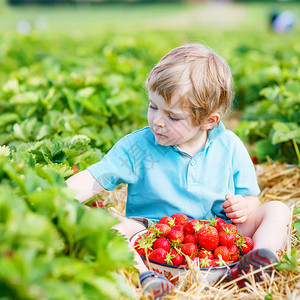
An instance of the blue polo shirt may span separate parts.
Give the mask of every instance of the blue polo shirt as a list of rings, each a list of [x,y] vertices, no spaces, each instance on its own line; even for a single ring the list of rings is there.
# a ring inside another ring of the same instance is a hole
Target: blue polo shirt
[[[227,220],[225,213],[221,206],[225,199],[225,194],[239,194],[243,196],[257,196],[260,191],[258,186],[254,167],[250,157],[242,141],[232,132],[226,129],[222,123],[209,132],[208,139],[204,147],[186,161],[186,153],[182,153],[176,146],[162,146],[156,143],[155,138],[149,127],[144,128],[127,135],[117,142],[113,148],[107,153],[101,161],[88,167],[91,174],[106,190],[112,190],[121,183],[128,183],[128,190],[126,208],[126,216],[136,216],[148,218],[153,221],[157,221],[162,217],[181,212],[192,218],[201,219],[213,218],[215,215]]]

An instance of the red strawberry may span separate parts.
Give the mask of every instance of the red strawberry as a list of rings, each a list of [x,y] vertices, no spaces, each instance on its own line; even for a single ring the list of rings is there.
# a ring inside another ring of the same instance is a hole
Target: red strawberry
[[[218,266],[223,266],[224,264],[222,260],[218,259],[214,258],[216,259],[213,259],[217,267]]]
[[[181,225],[173,225],[175,226],[171,227],[171,231],[175,231],[174,230],[182,232],[184,235],[184,227]]]
[[[253,155],[252,154],[251,159],[253,163],[254,164],[258,164],[259,161],[258,160],[257,156]]]
[[[172,242],[176,244],[182,244],[184,240],[184,233],[181,231],[174,230],[170,232],[167,237],[168,238],[170,242]]]
[[[204,219],[199,219],[198,222],[199,220],[200,224],[205,225],[209,223],[209,221]]]
[[[166,259],[166,263],[169,264],[177,266],[180,266],[183,262],[184,258],[181,254],[176,251],[178,250],[173,249],[172,251],[167,254]]]
[[[159,221],[158,224],[165,224],[171,227],[175,225],[175,221],[172,217],[168,216],[166,216],[162,217]]]
[[[236,236],[238,232],[238,231],[237,227],[233,224],[227,224],[226,222],[226,224],[220,227],[218,231],[220,232],[218,233],[223,232],[229,232],[233,234],[235,235],[233,236]]]
[[[239,261],[240,257],[238,254],[233,254],[230,256],[230,260],[234,262],[235,262]]]
[[[215,217],[214,219],[210,220],[209,221],[209,225],[214,226],[218,231],[220,227],[227,224],[223,219]]]
[[[160,237],[164,237],[168,236],[169,232],[170,234],[171,228],[171,227],[165,224],[154,224],[156,225],[152,225],[149,229],[149,232],[151,232]]]
[[[149,254],[152,249],[152,241],[151,237],[149,240],[148,234],[144,234],[137,239],[134,244],[134,249],[141,255],[145,257],[146,256],[146,252]]]
[[[189,256],[193,256],[197,255],[198,251],[198,248],[196,244],[192,243],[188,243],[186,244],[182,244],[184,245],[180,246],[180,250],[186,255]]]
[[[249,252],[253,247],[253,240],[249,237],[241,236],[237,239],[236,244],[241,250],[241,252],[243,255]]]
[[[214,251],[214,256],[215,258],[219,258],[220,255],[221,257],[225,262],[228,261],[229,261],[230,257],[229,249],[225,246],[221,246],[217,247]]]
[[[219,238],[218,231],[214,227],[207,225],[203,225],[196,234],[197,242],[200,246],[206,250],[213,250],[218,246],[219,242]]]
[[[239,254],[239,249],[235,244],[230,247],[229,248],[229,252],[231,256],[234,255]]]
[[[235,240],[235,235],[229,232],[220,232],[219,235],[219,241],[220,245],[225,246],[230,247],[234,244]]]
[[[71,169],[73,170],[73,174],[77,173],[79,169],[78,168],[75,164]]]
[[[159,238],[153,242],[153,250],[160,248],[162,248],[166,250],[168,253],[170,250],[170,245],[169,241],[165,238],[161,237],[162,238]]]
[[[254,243],[253,245],[253,240],[249,237],[244,237],[246,246],[242,246],[242,254],[246,254],[247,253],[251,250],[253,249]]]
[[[177,214],[173,214],[171,217],[175,220],[175,225],[183,225],[188,221],[189,221],[188,217],[185,215],[181,213],[175,213]]]
[[[208,250],[201,249],[199,252],[199,258],[204,258],[206,257],[210,259],[214,259],[214,256],[212,252],[210,251],[206,251]]]
[[[203,259],[199,259],[199,266],[202,267],[207,267],[205,268],[213,267],[217,266],[217,265],[213,259],[205,258],[201,258]]]
[[[145,257],[146,255],[145,256],[145,252],[144,248],[141,247],[139,243],[139,242],[142,238],[143,237],[139,237],[135,242],[134,244],[134,248],[138,253],[139,254]]]
[[[160,263],[166,263],[165,261],[167,253],[167,251],[165,249],[159,248],[154,250],[149,254],[149,259]]]
[[[192,220],[191,220],[187,222],[183,225],[184,231],[188,234],[194,234],[199,230],[202,225],[200,221],[194,219]]]
[[[99,207],[100,208],[104,207],[103,203],[104,202],[100,200],[96,200],[92,202],[92,206],[95,207]]]
[[[186,235],[185,235],[184,239],[184,243],[196,243],[196,236],[192,234],[188,234]]]

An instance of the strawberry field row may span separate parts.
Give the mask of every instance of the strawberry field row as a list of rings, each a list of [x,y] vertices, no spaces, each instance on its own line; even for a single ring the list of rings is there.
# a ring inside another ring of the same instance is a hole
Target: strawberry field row
[[[145,36],[141,35],[133,37],[103,34],[96,40],[80,37],[75,38],[59,37],[45,38],[33,35],[27,37],[6,35],[1,38],[2,67],[0,73],[1,88],[0,93],[0,144],[14,146],[20,143],[37,141],[54,136],[66,137],[81,134],[91,139],[91,145],[105,152],[124,134],[146,125],[147,97],[144,84],[147,74],[158,59],[173,47],[191,41],[204,40],[228,60],[233,73],[236,87],[235,108],[244,111],[242,123],[236,132],[243,140],[251,143],[258,142],[254,153],[263,162],[267,155],[274,159],[295,163],[300,159],[297,155],[300,134],[299,123],[299,76],[300,45],[293,35],[279,37],[275,35],[262,35],[253,37],[251,33],[237,34],[225,33],[211,37],[207,35],[199,38],[195,32],[189,32],[179,35],[165,32],[160,34],[154,33]]]

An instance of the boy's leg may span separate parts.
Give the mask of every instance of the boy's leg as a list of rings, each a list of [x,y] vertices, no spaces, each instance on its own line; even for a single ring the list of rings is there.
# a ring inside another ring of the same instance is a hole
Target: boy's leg
[[[130,239],[133,235],[142,230],[146,229],[146,227],[140,223],[130,219],[128,219],[119,215],[115,214],[112,214],[120,220],[120,223],[119,223],[113,227],[115,229],[119,231],[126,239],[128,243],[129,245],[130,243]],[[134,257],[135,260],[137,264],[135,266],[139,271],[140,273],[148,271],[148,268],[147,268],[139,254],[133,249]]]
[[[242,224],[235,224],[242,235],[252,237],[254,244],[254,249],[265,248],[272,250],[274,253],[284,248],[287,238],[287,233],[288,225],[290,221],[290,210],[287,205],[281,202],[277,201],[271,201],[261,206],[255,211],[251,214],[246,222]]]
[[[143,289],[146,294],[152,295],[155,299],[163,296],[168,294],[173,288],[173,284],[166,278],[162,275],[147,268],[139,254],[132,248],[134,254],[134,258],[136,262],[135,266],[138,270],[140,274],[140,282]],[[117,230],[125,237],[129,244],[130,242],[130,238],[136,233],[147,228],[139,222],[114,214],[121,222],[113,227]]]
[[[246,222],[242,224],[235,224],[242,235],[252,237],[254,244],[254,249],[242,257],[237,266],[228,272],[227,276],[227,280],[230,280],[238,278],[245,273],[248,273],[252,270],[257,270],[264,267],[264,271],[270,275],[273,272],[274,268],[278,261],[276,252],[283,249],[287,238],[287,226],[290,221],[290,210],[283,202],[273,201],[265,204],[260,207],[254,212],[251,214]],[[260,281],[263,279],[262,272],[258,272],[254,277],[256,281]],[[239,282],[242,287],[245,282]]]

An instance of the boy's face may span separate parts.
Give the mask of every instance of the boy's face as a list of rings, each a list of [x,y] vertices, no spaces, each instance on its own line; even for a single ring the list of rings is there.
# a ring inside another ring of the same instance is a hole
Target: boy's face
[[[181,107],[179,97],[175,95],[172,97],[170,106],[167,104],[162,96],[155,92],[149,91],[149,100],[150,102],[147,116],[149,125],[155,137],[157,143],[164,146],[176,145],[184,150],[193,152],[193,149],[198,146],[200,139],[206,139],[206,132],[202,131],[199,126],[192,125],[192,120],[189,112]]]

